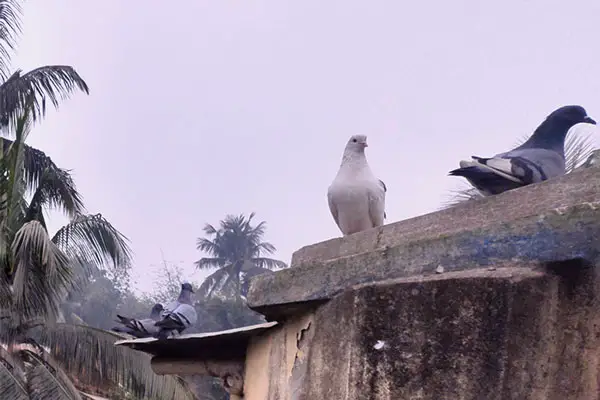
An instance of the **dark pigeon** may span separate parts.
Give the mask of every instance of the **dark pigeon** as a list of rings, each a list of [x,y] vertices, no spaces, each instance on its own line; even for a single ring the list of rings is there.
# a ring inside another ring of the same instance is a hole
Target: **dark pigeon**
[[[153,306],[149,318],[139,320],[118,315],[117,316],[118,320],[117,322],[123,325],[112,328],[113,331],[128,334],[140,338],[151,337],[158,333],[159,329],[154,324],[161,319],[161,313],[163,310],[162,304],[158,303]]]
[[[527,141],[513,150],[487,158],[472,156],[473,161],[460,161],[460,168],[449,172],[450,176],[461,176],[465,178],[478,190],[485,196],[495,195],[503,192],[560,176],[565,174],[565,165],[564,144],[567,133],[576,124],[583,123],[596,125],[596,121],[589,117],[583,107],[575,105],[560,107],[550,114],[541,124]]]
[[[174,334],[180,334],[186,329],[195,324],[197,320],[197,313],[192,303],[191,296],[194,292],[191,284],[186,282],[182,284],[181,292],[177,300],[171,303],[163,310],[161,315],[162,319],[154,324],[158,328],[158,332],[154,335],[159,339],[165,339]]]

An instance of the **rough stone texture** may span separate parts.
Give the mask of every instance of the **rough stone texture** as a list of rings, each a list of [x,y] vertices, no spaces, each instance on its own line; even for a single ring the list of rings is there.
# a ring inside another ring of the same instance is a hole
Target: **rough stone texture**
[[[540,269],[514,267],[445,273],[423,278],[411,277],[357,287],[339,295],[312,314],[304,349],[305,358],[296,357],[300,347],[290,344],[290,331],[296,334],[301,330],[298,324],[285,325],[265,332],[263,339],[270,341],[269,352],[263,345],[261,365],[271,372],[267,383],[263,378],[262,396],[246,397],[252,400],[310,400],[325,399],[348,400],[585,400],[599,399],[600,311],[597,296],[596,270],[565,264],[556,273]],[[293,366],[304,363],[304,373],[296,377],[290,371],[290,352],[296,355]],[[248,353],[253,354],[255,347],[251,342]]]
[[[596,168],[600,167],[600,149],[596,149],[592,153],[585,162],[584,164],[577,168]]]
[[[281,319],[289,312],[291,303],[297,308],[299,304],[326,300],[354,285],[381,281],[387,279],[435,274],[441,265],[444,271],[466,270],[508,263],[529,263],[552,262],[578,259],[588,265],[594,265],[600,254],[600,202],[577,205],[545,212],[541,215],[530,216],[505,222],[498,222],[475,229],[456,233],[452,235],[431,233],[429,237],[407,242],[401,237],[397,242],[394,237],[381,237],[389,245],[372,251],[323,262],[314,262],[301,268],[292,268],[254,279],[248,297],[249,305],[272,319]]]
[[[500,221],[508,221],[545,213],[554,209],[583,203],[600,201],[600,168],[584,168],[562,177],[510,191],[436,212],[394,223],[345,237],[333,239],[301,248],[293,254],[291,266],[295,267],[323,262],[341,257],[346,257],[390,246],[394,246],[401,242],[417,241],[436,236],[443,236],[466,230],[476,229]]]
[[[249,345],[245,368],[246,372],[244,390],[244,400],[264,400],[269,399],[286,400],[296,400],[298,395],[304,388],[304,380],[307,374],[306,368],[307,362],[307,341],[303,339],[312,326],[312,314],[305,314],[292,317],[284,324],[271,329],[258,336],[252,338]]]

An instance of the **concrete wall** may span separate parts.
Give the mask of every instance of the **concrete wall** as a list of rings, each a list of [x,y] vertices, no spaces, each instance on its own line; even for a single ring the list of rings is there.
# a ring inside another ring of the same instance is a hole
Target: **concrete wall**
[[[249,305],[281,324],[251,339],[246,352],[244,395],[246,400],[455,400],[600,400],[600,277],[600,168],[577,171],[564,177],[435,213],[302,248],[294,255],[292,268],[253,279],[248,297]]]
[[[312,313],[293,319],[253,340],[248,349],[244,392],[246,400],[304,400],[331,399],[398,400],[403,399],[544,400],[599,399],[600,313],[597,295],[595,269],[581,269],[576,265],[563,265],[575,269],[577,273],[564,276],[537,268],[507,266],[491,270],[445,273],[423,279],[407,278],[367,285],[346,291]]]

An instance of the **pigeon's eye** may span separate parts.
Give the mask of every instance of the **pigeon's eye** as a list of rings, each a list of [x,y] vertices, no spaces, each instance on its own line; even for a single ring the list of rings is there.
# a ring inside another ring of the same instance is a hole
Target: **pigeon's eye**
[[[352,139],[352,142],[356,143],[357,141],[357,139]]]

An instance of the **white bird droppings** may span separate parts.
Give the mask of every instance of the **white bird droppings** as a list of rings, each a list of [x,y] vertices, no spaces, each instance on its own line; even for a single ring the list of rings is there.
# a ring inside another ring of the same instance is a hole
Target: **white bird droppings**
[[[377,350],[381,350],[385,346],[385,342],[380,340],[379,339],[373,347]]]

